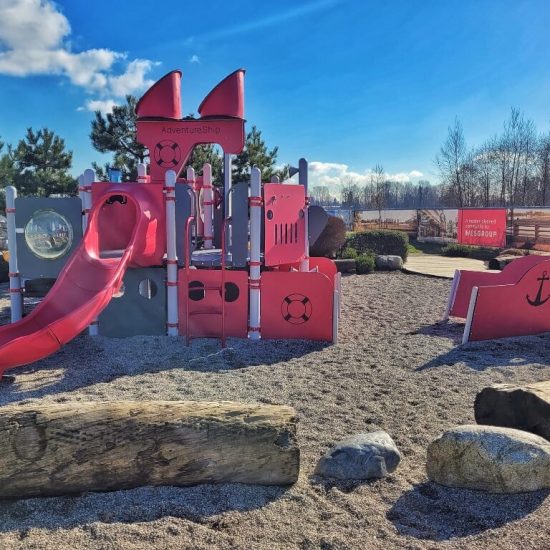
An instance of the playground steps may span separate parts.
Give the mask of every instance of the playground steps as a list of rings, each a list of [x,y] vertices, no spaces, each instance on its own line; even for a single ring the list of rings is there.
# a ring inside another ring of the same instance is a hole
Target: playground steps
[[[221,341],[222,348],[224,348],[226,343],[225,324],[225,312],[224,281],[223,270],[219,272],[220,274],[221,284],[209,284],[198,287],[191,287],[187,282],[186,299],[186,337],[187,345],[190,344],[191,339],[205,337],[201,334],[193,334],[191,331],[190,317],[206,315],[220,317],[221,331],[219,337]],[[189,297],[192,292],[202,292],[205,296],[207,292],[214,293],[219,297],[219,307],[206,306],[200,306]]]

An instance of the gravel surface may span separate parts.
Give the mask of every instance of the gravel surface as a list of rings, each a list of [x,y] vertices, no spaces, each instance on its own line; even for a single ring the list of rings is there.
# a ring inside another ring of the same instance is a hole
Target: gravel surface
[[[532,382],[550,379],[550,335],[512,339],[458,346],[463,326],[459,324],[438,325],[450,286],[449,281],[399,273],[378,273],[366,276],[348,276],[343,279],[344,297],[340,342],[335,346],[299,341],[264,341],[257,343],[230,339],[228,349],[220,351],[218,341],[198,340],[188,349],[181,338],[138,337],[122,340],[80,336],[54,356],[18,371],[14,384],[0,386],[0,405],[28,401],[71,401],[137,399],[203,399],[288,404],[298,409],[302,464],[299,482],[291,488],[271,488],[236,485],[149,488],[65,497],[0,502],[0,548],[143,549],[157,548],[330,549],[359,548],[550,548],[550,500],[547,492],[508,496],[445,488],[428,482],[425,473],[426,446],[445,429],[461,423],[474,423],[473,399],[486,384]],[[312,475],[318,458],[334,443],[354,433],[383,429],[392,436],[404,457],[397,470],[386,479],[364,483],[325,484]],[[5,317],[8,303],[5,292],[0,307]]]

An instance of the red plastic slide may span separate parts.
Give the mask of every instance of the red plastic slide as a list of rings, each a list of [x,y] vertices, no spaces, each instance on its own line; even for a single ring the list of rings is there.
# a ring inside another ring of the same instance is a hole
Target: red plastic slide
[[[125,271],[134,256],[139,255],[150,226],[158,223],[158,208],[151,206],[148,194],[135,183],[135,191],[129,192],[127,186],[113,186],[92,209],[87,230],[82,241],[70,258],[55,284],[42,302],[27,316],[17,322],[0,328],[0,374],[8,369],[28,364],[48,356],[82,332],[108,304],[112,297],[120,288]],[[135,225],[128,228],[128,245],[116,257],[100,258],[98,224],[100,211],[106,200],[113,196],[126,197],[128,208],[133,205],[135,213]]]

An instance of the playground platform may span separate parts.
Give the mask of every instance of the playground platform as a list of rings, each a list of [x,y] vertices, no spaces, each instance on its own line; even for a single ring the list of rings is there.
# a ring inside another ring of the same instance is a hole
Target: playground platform
[[[442,278],[452,279],[456,270],[483,271],[493,271],[487,269],[487,263],[483,261],[469,258],[449,257],[439,255],[423,254],[410,254],[402,270],[409,273],[418,274]]]

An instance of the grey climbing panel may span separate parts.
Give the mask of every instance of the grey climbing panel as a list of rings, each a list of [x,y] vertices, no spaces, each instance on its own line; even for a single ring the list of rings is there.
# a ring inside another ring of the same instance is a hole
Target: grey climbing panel
[[[137,268],[128,270],[125,274],[119,295],[113,298],[105,310],[99,315],[99,334],[106,336],[119,338],[140,335],[166,335],[166,272],[164,268]]]
[[[47,198],[21,197],[16,199],[15,204],[16,211],[15,215],[17,231],[17,248],[18,266],[22,279],[57,278],[69,258],[82,239],[82,203],[79,197]]]

